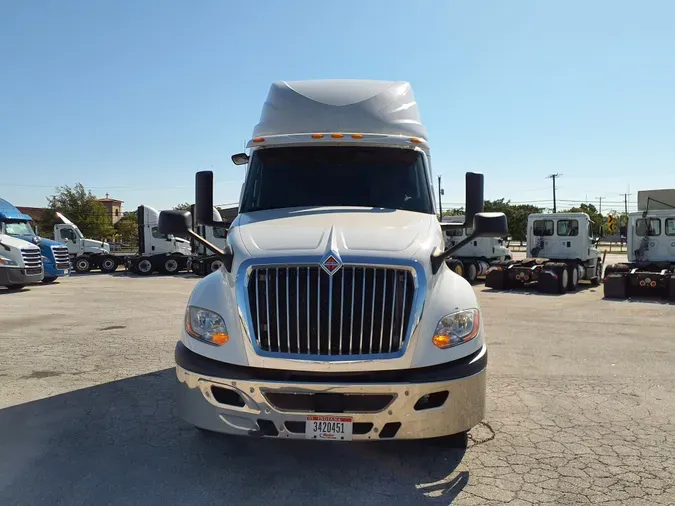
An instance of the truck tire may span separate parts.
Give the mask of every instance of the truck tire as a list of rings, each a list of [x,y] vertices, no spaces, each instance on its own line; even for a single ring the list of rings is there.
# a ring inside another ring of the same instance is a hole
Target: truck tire
[[[538,277],[537,288],[539,292],[553,294],[564,294],[567,289],[569,282],[569,273],[567,264],[555,262],[548,262],[543,265],[543,268]]]
[[[448,261],[448,265],[451,270],[457,274],[462,277],[464,277],[464,265],[462,261],[456,259],[452,259]]]
[[[577,265],[575,264],[571,264],[567,266],[568,275],[568,279],[567,290],[570,291],[576,291],[578,287],[578,283],[579,281]]]
[[[91,262],[88,257],[82,256],[75,259],[74,268],[77,273],[86,273],[90,272],[91,268]]]
[[[178,259],[172,256],[165,258],[161,266],[161,269],[164,274],[171,275],[176,274],[180,269],[180,265]]]
[[[596,270],[595,275],[591,278],[591,282],[590,280],[592,286],[599,286],[602,279],[603,270],[603,266],[602,263],[598,262],[596,266]]]
[[[152,262],[149,257],[140,257],[137,262],[135,269],[138,274],[146,276],[151,274],[154,269]]]
[[[110,273],[114,272],[117,268],[118,264],[115,258],[111,255],[105,255],[101,260],[99,265],[100,269],[103,273]]]
[[[57,277],[47,277],[40,281],[44,284],[50,284],[56,281]]]
[[[474,284],[477,278],[478,268],[475,262],[469,262],[465,264],[465,277],[470,284]]]
[[[669,280],[667,280],[666,285],[668,289],[668,297],[671,301],[675,301],[675,274],[671,274]]]

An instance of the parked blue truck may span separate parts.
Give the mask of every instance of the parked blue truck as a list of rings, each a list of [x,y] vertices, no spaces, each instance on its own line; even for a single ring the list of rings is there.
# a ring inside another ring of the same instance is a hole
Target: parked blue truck
[[[67,247],[60,243],[52,240],[40,237],[35,233],[31,225],[32,219],[29,215],[23,213],[13,205],[4,199],[0,199],[0,225],[4,234],[28,241],[38,246],[42,256],[42,261],[44,268],[44,274],[43,283],[51,283],[59,277],[70,275],[71,265]]]

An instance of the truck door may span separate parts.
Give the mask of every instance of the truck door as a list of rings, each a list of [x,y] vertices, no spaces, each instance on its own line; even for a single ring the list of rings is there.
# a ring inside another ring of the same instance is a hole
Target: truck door
[[[669,217],[665,219],[665,225],[664,229],[665,234],[666,248],[668,259],[669,261],[674,262],[675,260],[675,217]]]
[[[558,237],[556,243],[557,252],[553,255],[560,258],[578,258],[584,260],[588,258],[590,245],[588,234],[588,223],[580,223],[580,220],[576,218],[557,219],[556,228],[556,234]]]
[[[55,227],[55,239],[66,246],[70,255],[74,255],[76,256],[80,254],[80,250],[83,246],[80,242],[78,237],[71,225],[63,225],[57,224]]]

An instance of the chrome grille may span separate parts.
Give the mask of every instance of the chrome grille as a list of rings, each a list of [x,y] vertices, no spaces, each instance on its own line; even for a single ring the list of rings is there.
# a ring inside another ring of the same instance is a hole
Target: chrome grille
[[[319,266],[283,266],[277,267],[254,268],[249,276],[248,293],[254,337],[260,349],[269,352],[303,355],[351,355],[394,354],[404,347],[411,315],[415,286],[413,274],[410,270],[378,267],[344,266],[331,277]]]
[[[57,269],[62,270],[68,270],[70,266],[70,260],[69,253],[67,248],[62,246],[52,246],[52,249],[55,261],[55,265]]]
[[[42,272],[42,258],[41,253],[39,249],[29,249],[31,250],[22,249],[21,251],[25,269],[27,274],[37,274]]]

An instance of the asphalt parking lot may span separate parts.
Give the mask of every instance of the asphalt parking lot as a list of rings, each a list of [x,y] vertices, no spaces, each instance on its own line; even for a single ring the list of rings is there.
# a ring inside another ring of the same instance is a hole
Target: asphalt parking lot
[[[204,436],[175,417],[172,393],[174,382],[173,351],[187,298],[198,277],[139,277],[93,274],[68,278],[54,285],[33,287],[19,293],[0,292],[0,504],[134,505],[167,504],[365,504],[534,505],[538,504],[675,505],[675,306],[661,301],[603,301],[601,288],[588,288],[561,296],[540,295],[530,291],[503,293],[475,286],[484,314],[490,351],[487,418],[473,430],[467,452],[444,448],[436,442],[402,442],[347,444]]]

